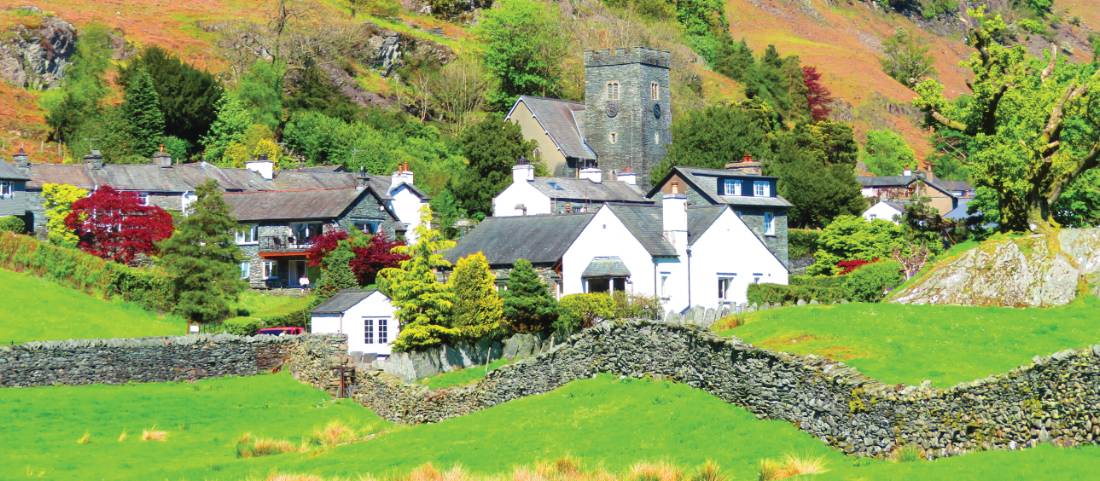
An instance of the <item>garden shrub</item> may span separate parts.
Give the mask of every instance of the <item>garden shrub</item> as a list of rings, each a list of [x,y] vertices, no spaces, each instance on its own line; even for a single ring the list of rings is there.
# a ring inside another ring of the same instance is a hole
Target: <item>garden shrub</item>
[[[73,248],[62,247],[42,242],[32,237],[0,232],[0,267],[15,271],[26,272],[87,293],[109,298],[118,298],[135,303],[153,311],[164,312],[170,310],[172,302],[171,290],[167,277],[155,270],[133,268],[96,257]]]
[[[760,305],[769,304],[777,305],[794,304],[800,300],[808,302],[812,300],[827,304],[837,303],[847,299],[847,294],[843,287],[843,278],[824,276],[792,276],[789,285],[772,284],[764,283],[750,285],[747,292],[748,303]]]
[[[788,230],[788,253],[790,259],[799,259],[813,256],[817,249],[817,243],[821,231],[814,229],[803,229],[793,228]]]
[[[615,311],[613,317],[621,319],[637,319],[658,320],[662,318],[664,314],[664,310],[659,300],[654,296],[637,295],[631,294],[621,291],[616,291],[612,296]]]
[[[887,292],[901,284],[905,280],[902,271],[902,267],[898,262],[891,260],[886,260],[865,265],[844,276],[844,289],[849,300],[860,302],[877,302],[884,298]]]
[[[0,232],[22,233],[26,231],[24,221],[20,218],[15,216],[0,216]]]
[[[615,314],[615,304],[610,295],[602,293],[585,293],[583,294],[572,294],[562,297],[559,303],[559,315],[553,326],[557,332],[566,336],[583,328],[591,327],[597,320],[612,318]]]

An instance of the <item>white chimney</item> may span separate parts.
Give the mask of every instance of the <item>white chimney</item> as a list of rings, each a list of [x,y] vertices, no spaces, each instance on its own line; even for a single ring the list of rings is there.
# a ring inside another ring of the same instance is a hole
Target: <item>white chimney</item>
[[[393,173],[391,177],[391,181],[390,190],[391,192],[403,184],[414,185],[414,173],[410,170],[407,162],[398,165],[398,170]]]
[[[535,174],[535,168],[526,158],[521,156],[517,161],[516,165],[513,166],[513,183],[523,183],[534,180]]]
[[[259,158],[246,162],[245,167],[248,170],[254,171],[267,180],[272,180],[274,176],[274,162],[270,161],[265,155],[261,154]]]
[[[686,254],[688,239],[687,198],[680,190],[679,183],[674,181],[672,185],[672,192],[663,194],[662,203],[662,209],[663,235],[681,255]]]
[[[628,168],[623,171],[616,174],[616,180],[628,184],[633,185],[637,185],[637,174]]]
[[[591,168],[586,168],[579,171],[579,177],[582,179],[586,179],[596,183],[602,183],[602,171],[597,168],[589,167]]]
[[[912,175],[912,171],[910,169],[906,168],[903,172],[903,176],[908,177]]]

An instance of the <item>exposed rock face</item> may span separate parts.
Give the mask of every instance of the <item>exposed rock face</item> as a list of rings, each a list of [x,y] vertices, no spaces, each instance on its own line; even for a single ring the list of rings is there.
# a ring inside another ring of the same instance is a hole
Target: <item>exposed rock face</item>
[[[396,69],[411,61],[428,65],[444,65],[454,59],[455,55],[451,49],[443,45],[385,29],[370,23],[365,23],[360,26],[357,38],[366,39],[354,45],[354,50],[357,60],[378,70],[384,76],[389,76]]]
[[[1100,229],[1066,229],[1059,232],[1056,238],[1037,236],[1015,239],[989,241],[948,263],[936,266],[922,279],[895,296],[895,302],[909,304],[944,304],[1031,307],[1064,305],[1075,299],[1081,281],[1087,283],[1092,292],[1100,294]]]
[[[449,371],[487,363],[502,358],[512,359],[529,357],[549,349],[554,343],[554,339],[532,334],[517,334],[501,341],[492,341],[484,340],[480,342],[441,346],[415,352],[401,352],[395,353],[385,360],[377,363],[383,371],[407,381],[411,381]]]
[[[387,374],[359,372],[351,393],[355,399],[386,419],[408,423],[434,422],[484,409],[518,398],[548,392],[567,383],[605,373],[629,377],[659,376],[706,391],[727,402],[740,405],[762,418],[784,420],[845,453],[868,456],[884,456],[901,446],[918,446],[930,457],[948,456],[974,450],[1023,448],[1050,441],[1063,445],[1100,443],[1100,346],[1074,351],[1063,351],[1007,373],[944,389],[921,386],[885,385],[841,363],[813,356],[801,356],[764,350],[735,339],[722,339],[701,328],[634,321],[618,321],[587,329],[546,352],[493,371],[476,384],[438,390],[406,384]],[[299,379],[334,392],[337,384],[331,367],[340,362],[340,354],[322,339],[310,338],[300,344],[287,365]]]
[[[7,35],[0,40],[0,78],[16,86],[32,89],[46,89],[58,86],[71,56],[75,53],[76,31],[73,25],[57,17],[46,15],[34,7],[21,7],[29,21],[11,27]]]

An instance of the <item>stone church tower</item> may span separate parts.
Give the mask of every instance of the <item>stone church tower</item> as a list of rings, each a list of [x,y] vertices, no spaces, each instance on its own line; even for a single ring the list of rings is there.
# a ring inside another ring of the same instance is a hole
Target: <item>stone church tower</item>
[[[670,53],[643,47],[585,52],[585,103],[583,132],[586,142],[596,154],[599,168],[606,173],[618,173],[628,168],[637,174],[640,184],[649,185],[649,172],[662,160],[671,141]]]

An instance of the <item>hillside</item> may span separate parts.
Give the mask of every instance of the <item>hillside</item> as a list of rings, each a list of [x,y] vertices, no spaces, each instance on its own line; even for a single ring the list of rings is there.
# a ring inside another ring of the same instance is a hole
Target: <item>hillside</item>
[[[343,0],[289,0],[285,1],[205,0],[181,3],[152,0],[85,2],[74,0],[0,0],[0,30],[10,32],[14,24],[33,22],[24,14],[12,14],[10,9],[30,5],[81,28],[93,23],[106,25],[115,31],[115,61],[120,64],[143,47],[157,45],[233,83],[253,54],[267,52],[271,27],[279,23],[278,6],[285,3],[288,13],[286,34],[296,49],[338,67],[327,70],[344,93],[362,104],[415,110],[415,71],[394,74],[390,62],[401,62],[383,47],[387,38],[397,35],[404,54],[420,55],[426,51],[445,58],[479,52],[480,46],[467,21],[446,21],[421,13],[426,2],[404,1],[393,16],[380,17]],[[929,21],[882,10],[867,2],[756,0],[726,0],[724,5],[732,38],[745,40],[758,55],[768,44],[775,44],[783,55],[795,55],[824,74],[823,83],[837,96],[833,117],[853,122],[860,137],[869,129],[887,127],[900,131],[922,159],[932,149],[915,110],[909,104],[914,92],[886,75],[879,64],[884,40],[900,28],[913,32],[929,47],[939,79],[945,84],[949,97],[965,92],[966,73],[958,63],[970,54],[962,41],[963,21],[950,15]],[[646,20],[629,10],[610,9],[597,0],[584,0],[559,4],[562,21],[569,26],[568,52],[563,60],[565,97],[579,98],[581,52],[585,49],[644,44],[672,51],[679,109],[684,112],[710,102],[743,98],[740,84],[708,69],[700,56],[691,50],[675,22]],[[2,85],[0,91],[7,101],[0,103],[0,150],[10,150],[20,143],[33,153],[40,150],[59,161],[59,149],[43,142],[46,131],[37,93]],[[1079,60],[1088,59],[1087,36],[1100,21],[1089,0],[1058,0],[1047,37]],[[1035,51],[1045,48],[1050,42],[1037,34],[1022,40]],[[688,89],[687,83],[698,84],[699,93]]]
[[[0,312],[0,344],[19,343],[35,340],[45,340],[134,337],[179,335],[185,333],[185,326],[182,320],[176,317],[159,315],[145,310],[136,305],[115,301],[105,301],[75,290],[61,286],[32,275],[0,269],[0,294],[4,307]]]

